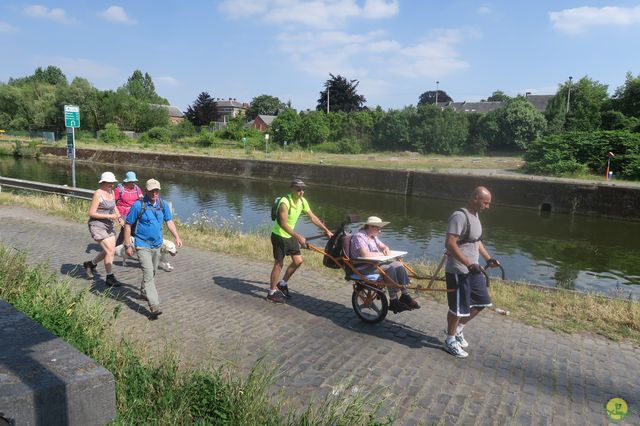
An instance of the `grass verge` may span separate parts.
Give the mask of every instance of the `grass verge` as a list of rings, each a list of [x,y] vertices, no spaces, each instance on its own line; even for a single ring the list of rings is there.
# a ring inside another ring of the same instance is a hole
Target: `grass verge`
[[[108,313],[104,299],[90,297],[87,290],[76,292],[71,289],[68,282],[61,281],[55,274],[48,273],[43,266],[30,267],[26,265],[25,254],[11,251],[0,245],[0,297],[111,371],[116,380],[117,410],[116,424],[219,424],[242,425],[266,424],[273,425],[378,425],[391,423],[391,419],[378,420],[373,416],[380,404],[372,404],[368,395],[352,396],[346,393],[300,410],[285,411],[285,402],[277,398],[275,403],[270,389],[274,381],[274,372],[258,362],[248,376],[224,366],[217,368],[203,367],[187,371],[180,369],[178,357],[167,350],[163,356],[153,359],[143,356],[142,350],[127,339],[115,340],[111,329],[119,310]]]
[[[578,293],[560,289],[547,289],[522,283],[504,282],[497,280],[492,283],[490,291],[495,305],[510,311],[513,318],[531,325],[569,333],[580,332],[592,332],[613,340],[627,340],[640,346],[640,302],[620,299],[611,299],[594,294]],[[271,262],[271,246],[267,235],[256,234],[242,234],[238,230],[227,227],[215,227],[205,224],[178,224],[179,230],[184,241],[190,246],[223,253]],[[0,204],[19,205],[31,208],[45,210],[49,213],[80,222],[86,221],[87,216],[88,202],[73,200],[65,201],[62,197],[49,195],[19,195],[8,193],[0,193]],[[306,268],[323,271],[337,277],[343,274],[339,271],[333,271],[323,267],[321,255],[310,252],[304,256]],[[430,275],[435,268],[434,264],[425,261],[414,266],[417,272],[423,275]],[[444,294],[421,292],[421,297],[430,297],[442,304],[446,303]]]

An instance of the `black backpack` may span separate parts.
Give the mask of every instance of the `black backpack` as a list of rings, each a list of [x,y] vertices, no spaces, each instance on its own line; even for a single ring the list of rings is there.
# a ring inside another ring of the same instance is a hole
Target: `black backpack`
[[[457,244],[458,246],[470,243],[474,243],[478,241],[482,241],[482,232],[478,239],[472,240],[470,238],[470,220],[468,214],[464,208],[460,208],[455,211],[459,211],[464,214],[466,221],[462,234],[459,237]]]
[[[343,252],[343,244],[344,236],[347,235],[347,231],[345,228],[346,224],[344,223],[335,231],[334,231],[333,235],[328,241],[325,247],[324,252],[329,255],[325,255],[323,257],[323,266],[333,269],[341,269],[343,266],[341,261]],[[337,264],[331,257],[339,261]],[[330,255],[332,257],[327,256]]]
[[[271,209],[271,220],[274,221],[277,219],[279,206],[282,199],[283,198],[288,198],[289,204],[288,202],[289,206],[288,212],[290,215],[292,206],[292,201],[288,194],[287,195],[281,196],[275,198],[274,202]]]

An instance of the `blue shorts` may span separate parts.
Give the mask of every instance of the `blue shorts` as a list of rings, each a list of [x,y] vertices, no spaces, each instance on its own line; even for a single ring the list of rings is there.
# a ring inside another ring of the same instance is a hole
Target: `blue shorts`
[[[448,300],[449,312],[458,317],[466,317],[470,315],[470,309],[474,307],[480,308],[492,306],[492,302],[488,292],[485,276],[481,273],[461,274],[446,273],[446,277],[447,289],[452,289],[456,291],[447,292]]]

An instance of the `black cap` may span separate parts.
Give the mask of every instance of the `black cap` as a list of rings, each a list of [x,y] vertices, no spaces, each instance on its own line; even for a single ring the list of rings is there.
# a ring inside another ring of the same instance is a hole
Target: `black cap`
[[[302,180],[298,178],[294,178],[291,183],[291,186],[294,187],[294,186],[301,187],[306,187],[305,183]]]

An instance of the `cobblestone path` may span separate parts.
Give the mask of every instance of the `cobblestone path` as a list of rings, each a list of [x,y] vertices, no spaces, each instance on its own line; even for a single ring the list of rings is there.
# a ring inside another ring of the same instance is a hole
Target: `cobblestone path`
[[[305,270],[304,265],[290,284],[293,297],[285,306],[264,301],[271,264],[189,248],[187,244],[174,259],[174,272],[159,271],[157,279],[164,314],[156,321],[147,321],[147,307],[134,298],[141,275],[136,261],[125,267],[117,260],[113,271],[125,285],[109,295],[109,303],[123,306],[117,325],[118,331],[146,342],[151,350],[169,344],[179,351],[185,363],[218,363],[223,359],[246,370],[260,357],[275,363],[281,373],[276,384],[283,393],[302,403],[319,399],[330,392],[369,392],[378,397],[389,397],[384,412],[395,412],[398,424],[607,424],[604,406],[610,398],[623,397],[632,411],[622,424],[640,424],[640,348],[625,342],[613,342],[591,334],[560,334],[544,329],[534,328],[490,312],[481,314],[465,329],[470,355],[466,360],[456,359],[441,349],[447,307],[422,299],[422,310],[390,316],[379,325],[364,325],[351,309],[351,287],[337,276]],[[90,285],[80,265],[93,256],[99,247],[91,240],[86,226],[24,208],[0,206],[0,244],[27,251],[30,262],[47,262],[50,268],[62,275],[71,274],[73,285],[86,288]],[[91,292],[105,294],[103,266],[98,265],[103,277],[97,279]]]

